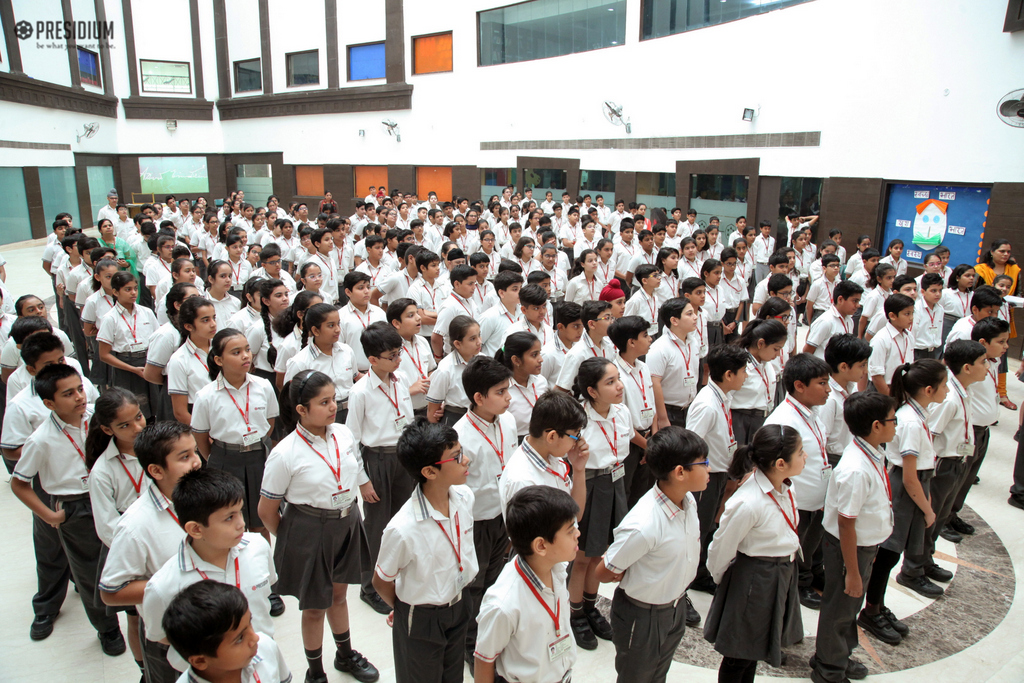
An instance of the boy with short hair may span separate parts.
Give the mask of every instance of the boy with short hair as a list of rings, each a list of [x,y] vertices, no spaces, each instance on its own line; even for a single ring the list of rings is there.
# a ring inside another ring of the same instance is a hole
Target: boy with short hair
[[[832,295],[833,305],[821,315],[816,315],[808,333],[802,353],[810,353],[824,360],[826,347],[829,339],[838,334],[857,333],[852,317],[859,307],[864,290],[861,286],[848,280],[844,280],[835,285]]]
[[[398,246],[397,252],[399,268],[374,285],[370,301],[373,305],[384,307],[391,302],[407,296],[409,289],[418,276],[419,272],[417,268],[415,256],[423,247],[416,244],[403,243]]]
[[[201,581],[210,580],[242,588],[250,610],[254,630],[273,636],[274,627],[270,611],[271,586],[278,581],[269,543],[258,533],[245,533],[245,523],[241,511],[245,494],[244,486],[235,476],[224,470],[200,468],[183,475],[174,490],[172,501],[179,523],[186,533],[177,551],[146,583],[140,614],[146,626],[147,639],[163,643],[167,637],[162,625],[163,616],[175,596],[188,586]]]
[[[617,354],[611,340],[607,338],[607,331],[613,319],[611,312],[611,304],[605,301],[586,301],[581,308],[581,318],[585,331],[581,338],[564,357],[563,362],[554,386],[566,392],[571,392],[581,363],[585,358],[600,356],[614,361]]]
[[[707,328],[707,319],[703,312],[703,308],[706,298],[706,286],[703,280],[695,277],[691,277],[683,280],[680,286],[681,296],[691,304],[695,310],[697,317],[696,329],[689,335],[697,342],[702,369],[700,374],[701,386],[705,384],[707,380],[705,360],[709,352],[709,342]]]
[[[915,315],[913,327],[915,342],[915,361],[927,358],[938,359],[942,351],[942,331],[944,312],[940,305],[944,285],[941,275],[934,273],[926,273],[921,278],[918,297],[915,303]]]
[[[635,275],[639,288],[634,295],[627,301],[624,312],[624,316],[637,316],[645,320],[648,324],[648,334],[652,336],[656,335],[658,331],[658,314],[661,303],[655,293],[661,283],[661,274],[655,265],[644,264],[637,267]]]
[[[269,635],[258,633],[254,626],[246,597],[238,587],[215,581],[201,581],[188,586],[171,601],[164,613],[162,625],[172,646],[188,662],[188,666],[178,679],[177,683],[217,682],[226,680],[255,681],[270,683],[289,683],[293,678],[277,644]]]
[[[635,227],[632,219],[624,219],[619,225],[619,240],[614,243],[613,258],[615,262],[615,277],[624,282],[628,282],[627,276],[629,271],[629,266],[637,251],[637,245],[634,240]]]
[[[815,319],[826,311],[832,306],[834,290],[841,281],[839,277],[840,263],[838,256],[831,254],[826,254],[820,258],[822,277],[813,280],[805,296],[812,305],[812,318]]]
[[[751,250],[755,265],[755,278],[757,282],[762,281],[767,275],[769,271],[769,260],[775,252],[776,242],[775,238],[771,236],[772,221],[765,219],[760,222],[759,226],[760,234],[755,240]]]
[[[834,468],[852,439],[843,417],[843,407],[847,398],[857,391],[858,386],[866,377],[868,362],[872,350],[868,343],[852,334],[840,334],[831,338],[828,342],[825,351],[825,362],[830,366],[829,394],[825,404],[814,409],[827,434],[825,448],[829,464]]]
[[[561,301],[554,306],[553,316],[554,334],[548,344],[542,347],[542,355],[543,359],[541,373],[547,381],[548,386],[553,386],[557,379],[566,355],[582,337],[585,328],[581,319],[582,307],[577,303]]]
[[[786,362],[782,377],[787,396],[766,419],[765,425],[774,424],[794,427],[800,434],[807,459],[804,468],[800,474],[792,478],[799,515],[798,534],[800,538],[802,554],[799,564],[799,587],[801,604],[811,609],[819,609],[821,598],[812,587],[814,579],[812,564],[814,555],[820,544],[823,532],[822,515],[827,483],[831,470],[826,451],[826,430],[813,409],[825,404],[829,393],[830,367],[826,362],[811,354],[796,354]]]
[[[339,321],[341,328],[341,340],[352,349],[357,370],[361,373],[368,372],[370,365],[360,341],[361,334],[370,324],[386,321],[386,314],[381,308],[370,303],[372,284],[370,276],[359,270],[346,273],[343,282],[344,294],[348,300],[347,304],[339,309]]]
[[[993,316],[997,316],[1004,300],[998,290],[990,286],[983,286],[975,290],[971,298],[970,308],[972,313],[964,318],[960,318],[951,328],[946,340],[947,345],[953,341],[971,338],[973,329],[980,320]]]
[[[580,512],[578,504],[563,491],[540,485],[530,485],[517,492],[509,501],[506,513],[509,535],[517,558],[504,565],[497,579],[484,596],[479,615],[479,632],[475,653],[475,682],[492,683],[500,676],[502,680],[564,681],[568,679],[576,659],[576,645],[571,632],[568,609],[561,609],[569,600],[566,584],[567,564],[574,559],[579,533],[575,522]]]
[[[789,252],[781,249],[770,256],[768,263],[768,270],[763,278],[759,278],[753,292],[751,307],[751,318],[755,317],[760,308],[769,297],[769,281],[773,275],[789,275],[791,267]],[[761,241],[760,237],[755,244]]]
[[[552,342],[555,336],[551,326],[544,322],[548,312],[548,294],[540,284],[528,284],[519,291],[520,309],[521,314],[520,318],[505,329],[502,339],[502,344],[512,334],[518,332],[529,332],[533,334],[540,340],[542,347]],[[537,270],[530,274],[530,278],[537,274]]]
[[[717,345],[709,352],[707,361],[709,378],[708,384],[700,390],[689,407],[686,417],[686,429],[702,436],[707,444],[710,476],[707,486],[700,494],[697,501],[697,512],[700,530],[700,556],[695,578],[691,584],[694,589],[714,594],[715,584],[706,566],[707,550],[715,530],[715,520],[728,477],[727,472],[738,445],[732,428],[730,394],[741,388],[746,378],[747,351],[735,345]]]
[[[375,322],[367,326],[360,336],[360,342],[371,369],[355,383],[349,395],[349,412],[345,422],[361,449],[363,461],[374,493],[364,499],[364,527],[371,560],[376,563],[384,530],[392,518],[409,498],[415,486],[414,481],[399,463],[397,446],[404,429],[413,421],[413,409],[409,389],[395,375],[402,361],[403,340],[395,328],[385,322]],[[372,572],[365,572],[360,598],[381,615],[391,611],[374,588]]]
[[[453,268],[449,274],[451,286],[449,295],[439,304],[437,317],[431,337],[431,345],[435,357],[444,357],[452,351],[449,329],[451,322],[456,316],[465,315],[475,319],[479,318],[480,314],[473,300],[477,284],[477,273],[470,265],[460,265]]]
[[[402,355],[400,364],[396,374],[403,382],[409,391],[415,415],[426,416],[426,394],[430,384],[430,373],[437,368],[429,342],[418,334],[421,326],[417,303],[409,298],[399,298],[390,303],[387,310],[387,322],[398,332],[402,339]]]
[[[88,486],[89,471],[86,465],[85,448],[90,412],[82,377],[76,369],[62,363],[55,363],[42,369],[35,377],[34,388],[50,413],[25,443],[12,474],[11,487],[15,496],[39,518],[56,528],[87,617],[97,632],[104,654],[115,656],[125,653],[126,647],[116,616],[108,613],[97,597],[96,580],[100,570],[100,556],[103,545],[97,534],[93,518]],[[33,489],[33,479],[38,475],[41,488],[49,494],[55,509],[46,506]]]
[[[630,450],[625,462],[625,484],[627,495],[627,505],[631,508],[642,495],[647,492],[654,483],[643,462],[648,439],[655,430],[656,410],[655,395],[651,373],[646,364],[641,358],[646,357],[652,343],[645,320],[637,316],[625,316],[611,323],[608,334],[619,352],[616,361],[624,388],[624,402],[629,410],[634,434],[630,442]]]
[[[372,284],[382,283],[392,269],[384,258],[386,242],[384,238],[378,235],[371,235],[361,242],[365,245],[367,257],[356,267],[356,271],[366,273],[370,278]]]
[[[638,238],[640,249],[636,250],[635,254],[630,260],[626,269],[624,282],[628,285],[638,286],[638,282],[634,281],[634,276],[637,268],[641,265],[655,265],[657,258],[657,251],[654,247],[655,239],[652,231],[644,229],[639,232]]]
[[[472,618],[469,602],[463,600],[463,591],[477,576],[478,566],[474,540],[474,514],[475,494],[466,484],[471,458],[462,449],[457,431],[444,424],[419,421],[406,428],[398,442],[398,460],[416,484],[411,496],[387,524],[375,565],[373,585],[387,604],[393,607],[393,620],[399,627],[392,630],[396,680],[400,683],[416,680],[454,681],[462,678],[468,625]]]
[[[521,315],[519,293],[523,283],[523,276],[518,273],[507,271],[503,271],[494,279],[494,286],[499,302],[486,311],[481,313],[477,319],[480,325],[480,334],[483,347],[481,351],[487,355],[493,356],[500,347],[505,337],[505,331],[509,326],[518,321]]]
[[[913,334],[911,330],[913,324],[915,305],[913,300],[902,294],[893,294],[884,302],[884,312],[889,322],[870,341],[872,352],[868,368],[868,375],[876,390],[886,395],[890,395],[890,385],[895,370],[904,363],[911,362],[912,356],[910,351],[914,346]]]
[[[429,341],[437,318],[437,311],[446,293],[445,285],[438,281],[441,260],[439,255],[425,248],[417,253],[415,259],[419,277],[409,287],[407,296],[418,303],[422,326],[419,334]]]
[[[844,406],[844,420],[854,438],[844,451],[838,465],[828,481],[823,513],[824,537],[822,545],[825,565],[825,585],[820,604],[815,654],[810,658],[811,680],[815,683],[844,683],[850,679],[865,678],[867,667],[849,656],[858,641],[857,616],[862,604],[878,545],[884,542],[892,532],[893,521],[885,458],[879,447],[895,437],[895,403],[890,397],[877,393],[861,392],[851,396]],[[888,608],[883,608],[887,613],[878,617],[888,620]]]
[[[707,464],[708,446],[697,434],[676,426],[669,426],[653,435],[648,444],[647,461],[656,481],[614,530],[614,539],[597,568],[598,580],[619,582],[612,602],[611,621],[615,624],[616,668],[619,680],[664,680],[685,630],[687,608],[686,589],[698,570],[700,547],[699,507],[693,494],[702,495],[708,483]],[[647,637],[634,638],[632,634],[642,634]]]

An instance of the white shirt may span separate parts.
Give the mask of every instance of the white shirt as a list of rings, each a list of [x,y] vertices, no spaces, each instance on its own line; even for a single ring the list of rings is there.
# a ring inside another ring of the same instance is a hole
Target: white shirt
[[[899,331],[888,322],[883,329],[871,339],[870,343],[872,350],[868,365],[868,378],[883,376],[885,384],[890,384],[894,373],[897,367],[904,363],[913,362],[914,337],[912,333],[906,330]]]
[[[220,374],[215,381],[208,384],[198,392],[193,406],[191,427],[194,432],[209,435],[211,439],[230,444],[241,444],[247,432],[254,431],[263,437],[268,435],[271,428],[270,421],[280,414],[275,388],[268,380],[255,375],[247,374],[242,386],[236,389],[225,381],[224,375]]]
[[[88,420],[92,413],[91,406],[83,417],[83,423],[76,425],[63,422],[54,412],[43,421],[24,444],[21,456],[17,462],[12,476],[22,482],[31,484],[33,478],[38,474],[40,484],[45,491],[54,496],[68,496],[79,495],[89,490],[89,472],[85,463],[85,441],[88,428]]]
[[[480,327],[480,335],[483,346],[481,351],[486,355],[493,356],[501,346],[505,336],[505,332],[509,326],[518,321],[522,315],[520,305],[516,305],[514,312],[510,314],[504,304],[499,302],[486,311],[482,312],[478,320]]]
[[[511,498],[520,490],[532,485],[543,485],[562,490],[571,495],[572,480],[568,463],[561,459],[550,456],[542,457],[525,438],[508,460],[499,485],[499,491],[503,514]]]
[[[668,603],[682,597],[697,571],[700,552],[700,533],[696,502],[692,493],[686,493],[681,509],[655,485],[643,495],[615,529],[613,542],[605,553],[605,565],[614,573],[626,572],[619,585],[634,600],[657,605]]]
[[[708,322],[721,322],[724,316],[727,307],[725,297],[719,288],[706,285],[706,293],[705,302],[702,308],[704,316]]]
[[[161,623],[163,616],[174,597],[188,586],[207,579],[234,586],[240,589],[248,600],[253,630],[273,636],[274,626],[270,613],[271,585],[278,580],[269,543],[259,533],[244,533],[242,539],[229,550],[224,569],[200,558],[187,537],[181,540],[178,551],[147,581],[140,613],[145,626],[147,640],[157,642],[167,637]]]
[[[339,490],[352,493],[352,503],[356,502],[355,488],[369,481],[359,449],[350,431],[346,426],[334,423],[327,426],[327,441],[313,434],[300,425],[271,451],[266,461],[260,495],[273,500],[284,500],[290,503],[305,505],[324,510],[333,509],[332,498]]]
[[[342,341],[348,345],[354,355],[356,367],[361,373],[369,370],[370,366],[369,362],[363,351],[361,340],[361,335],[368,325],[377,322],[386,322],[386,313],[379,307],[368,303],[366,313],[362,313],[350,302],[339,310],[339,320],[342,330]]]
[[[712,379],[704,388],[699,391],[689,407],[686,418],[686,428],[702,436],[709,448],[710,471],[714,473],[727,472],[737,446],[732,427],[730,397]]]
[[[136,304],[131,314],[118,303],[100,320],[96,340],[109,344],[113,352],[120,353],[147,349],[151,338],[158,328],[159,324],[153,311],[146,307]]]
[[[600,356],[614,362],[618,354],[610,339],[606,336],[602,339],[599,346],[595,345],[589,334],[585,332],[577,343],[564,355],[563,360],[555,385],[560,388],[571,391],[581,364],[587,358]]]
[[[89,475],[89,491],[95,527],[100,539],[109,549],[119,517],[138,499],[145,481],[145,475],[140,464],[135,456],[120,453],[113,438],[108,446],[96,461]]]
[[[851,316],[841,316],[835,307],[831,306],[824,312],[814,318],[805,343],[815,346],[814,355],[824,361],[824,355],[828,342],[831,338],[840,334],[857,333]]]
[[[475,319],[480,317],[473,299],[466,299],[451,291],[438,308],[437,318],[433,327],[433,333],[443,337],[443,353],[448,355],[452,350],[451,341],[449,333],[450,324],[455,317],[462,315]]]
[[[431,383],[426,395],[427,402],[434,404],[443,403],[448,407],[468,409],[469,401],[463,386],[462,375],[467,363],[459,352],[453,350],[439,362],[436,370],[431,376]]]
[[[844,388],[830,376],[829,381],[830,393],[824,405],[818,406],[813,409],[826,433],[826,452],[833,454],[842,454],[853,438],[844,419],[844,404],[849,395],[857,390],[854,383]]]
[[[250,306],[246,305],[229,318],[225,327],[242,331],[246,331],[255,323],[261,319],[261,313]]]
[[[518,558],[504,565],[495,582],[484,595],[477,620],[479,625],[474,656],[485,662],[494,662],[496,673],[506,680],[527,683],[544,683],[563,680],[571,671],[577,655],[570,624],[569,598],[567,584],[567,563],[556,564],[551,570],[552,589],[542,583],[527,563]],[[553,661],[548,654],[548,646],[568,635],[569,646]],[[558,616],[558,630],[549,614],[549,609]],[[533,590],[539,594],[548,609],[540,604]]]
[[[194,404],[198,393],[202,388],[211,383],[207,362],[207,353],[194,345],[189,338],[172,355],[166,367],[167,383],[167,390],[169,394],[185,395],[189,403]]]
[[[0,367],[7,369],[13,370],[23,365],[23,361],[20,355],[20,350],[17,346],[14,339],[8,336],[0,353]],[[65,357],[74,357],[75,353],[73,345],[65,333],[54,326],[50,331],[61,339],[64,349]],[[10,328],[6,329],[9,335]]]
[[[691,277],[700,278],[701,264],[697,259],[692,262],[682,256],[678,261],[677,270],[680,282],[685,279]]]
[[[652,374],[645,362],[637,359],[634,366],[627,363],[621,356],[614,360],[620,371],[620,378],[624,386],[624,404],[629,410],[633,428],[637,431],[645,431],[651,427],[656,409]]]
[[[229,294],[225,294],[224,299],[218,300],[208,292],[205,296],[214,306],[217,323],[217,331],[230,328],[228,321],[240,310],[241,304],[236,298]],[[238,331],[245,332],[244,329]]]
[[[432,311],[436,313],[448,290],[440,279],[436,279],[433,285],[429,284],[424,278],[420,277],[410,285],[407,296],[415,301],[421,311]],[[433,325],[423,324],[419,334],[429,338],[433,330]]]
[[[415,278],[409,275],[408,269],[403,269],[393,272],[377,284],[376,286],[382,293],[381,302],[391,302],[407,296],[410,287]]]
[[[884,302],[894,293],[890,290],[884,290],[880,285],[865,293],[862,298],[862,317],[872,321],[878,317],[886,319],[887,317],[884,311]]]
[[[765,424],[774,424],[794,427],[800,434],[804,451],[808,454],[804,470],[793,479],[797,505],[800,510],[815,511],[822,509],[828,478],[832,472],[824,451],[826,443],[826,431],[817,416],[808,408],[789,395],[766,419]]]
[[[378,560],[375,571],[380,578],[395,583],[396,598],[409,605],[446,605],[475,579],[478,569],[473,533],[473,517],[474,493],[467,485],[449,487],[449,514],[447,518],[432,507],[419,486],[415,488],[410,498],[395,515],[384,530]]]
[[[758,468],[753,473],[726,502],[719,526],[708,549],[707,567],[716,583],[720,583],[725,573],[739,553],[752,557],[783,557],[792,556],[800,549],[800,540],[797,532],[799,513],[793,493],[794,485],[783,484],[781,491],[776,490],[769,479]]]
[[[936,455],[932,441],[932,436],[927,424],[928,410],[912,399],[896,410],[897,425],[894,439],[890,447],[886,449],[886,458],[892,465],[902,467],[904,457],[913,456],[917,458],[916,468],[918,471],[934,469]]]
[[[600,470],[619,466],[629,454],[629,443],[635,433],[632,424],[632,420],[628,407],[623,403],[611,405],[606,418],[595,411],[590,403],[586,402],[585,409],[588,419],[581,435],[589,446],[590,454],[585,469]]]
[[[582,273],[569,280],[565,293],[565,300],[573,302],[581,305],[588,301],[595,301],[599,299],[603,287],[596,275],[593,279],[588,281],[586,275]]]
[[[879,263],[882,263],[892,265],[896,270],[896,277],[907,274],[908,266],[907,261],[901,257],[897,262],[891,255],[887,255],[879,260]]]
[[[175,554],[185,533],[172,514],[173,508],[171,501],[157,488],[155,483],[151,482],[136,501],[119,518],[99,583],[99,590],[112,593],[119,591],[132,581],[150,578]]]
[[[507,413],[512,415],[516,421],[517,433],[519,437],[526,437],[529,432],[529,425],[534,406],[538,398],[548,390],[548,383],[543,375],[530,375],[526,386],[518,384],[514,379],[510,379],[509,393],[511,397],[511,401]]]
[[[631,273],[635,273],[637,267],[644,264],[655,265],[657,257],[657,253],[654,249],[648,254],[643,248],[639,248],[629,261],[625,271]]]
[[[322,372],[332,379],[335,385],[335,399],[339,402],[347,400],[353,386],[356,372],[355,359],[352,349],[343,342],[337,342],[333,345],[331,354],[323,353],[311,339],[308,344],[298,352],[288,361],[284,375],[284,383],[290,382],[299,372],[307,369]]]
[[[565,358],[571,348],[565,345],[561,338],[556,331],[551,341],[547,345],[542,347],[542,357],[543,361],[541,371],[542,375],[546,381],[546,385],[550,387],[556,382]]]
[[[944,313],[940,303],[933,308],[928,306],[920,294],[915,303],[915,314],[913,326],[913,332],[916,349],[934,349],[942,346],[942,330]]]
[[[653,376],[659,378],[661,385],[663,398],[666,405],[684,408],[690,404],[696,394],[699,371],[700,345],[690,334],[686,340],[679,339],[671,330],[666,328],[662,336],[652,344],[647,356],[646,362]]]
[[[928,417],[928,427],[932,434],[932,444],[937,458],[964,458],[957,451],[962,444],[968,444],[973,455],[974,437],[972,403],[967,391],[951,372],[947,384],[947,394],[943,402],[931,405],[931,411]]]
[[[968,392],[971,397],[973,417],[972,423],[977,426],[991,426],[999,417],[999,407],[997,400],[998,359],[989,359],[988,376],[985,380],[973,384],[968,387]]]
[[[264,681],[268,683],[291,683],[292,675],[276,642],[268,635],[257,634],[262,636],[258,639],[257,653],[246,667],[240,673],[242,683],[260,683]],[[189,666],[174,683],[202,683],[207,679],[198,677]]]
[[[459,442],[465,452],[470,456],[472,463],[468,473],[466,485],[475,493],[473,516],[475,520],[488,520],[501,516],[502,508],[499,492],[499,483],[505,464],[517,447],[517,435],[516,418],[509,412],[498,415],[493,423],[489,423],[470,411],[456,422],[454,429],[459,435]]]
[[[941,296],[940,305],[943,309],[945,314],[959,318],[964,318],[971,315],[971,306],[972,292],[962,292],[957,289],[944,288]]]
[[[824,277],[822,277],[813,281],[808,290],[807,295],[807,299],[812,302],[813,309],[824,311],[828,309],[833,303],[833,295],[835,287],[838,283],[838,279],[835,281],[831,281]]]
[[[974,318],[973,313],[965,318],[961,318],[954,323],[946,337],[945,344],[947,346],[954,341],[963,340],[971,340],[973,329],[977,322]]]
[[[883,543],[891,535],[893,527],[893,514],[891,500],[891,487],[885,465],[883,454],[859,437],[854,437],[852,442],[847,446],[829,481],[822,523],[827,532],[839,539],[839,516],[849,519],[855,519],[856,546],[873,546]]]
[[[661,305],[663,302],[658,296],[658,290],[655,290],[654,295],[649,295],[642,287],[633,294],[626,303],[624,310],[624,316],[638,316],[648,323],[648,334],[652,336],[657,333],[658,325],[658,317]]]
[[[161,368],[163,376],[167,375],[166,368],[172,355],[180,347],[180,332],[169,322],[160,326],[151,338],[148,350],[146,364]]]
[[[731,394],[731,410],[744,409],[764,410],[765,417],[773,407],[777,381],[777,376],[774,366],[769,362],[762,362],[755,359],[752,355],[748,354],[746,366],[747,376],[741,388]]]
[[[232,279],[231,289],[237,291],[241,291],[248,280],[253,268],[252,264],[246,258],[240,258],[239,262],[231,261],[229,257],[224,259],[228,263],[231,273],[231,281]]]
[[[34,378],[28,372],[27,366],[23,364],[10,374],[7,381],[6,390],[7,401],[11,401],[20,392],[31,384]],[[94,387],[85,375],[77,359],[65,357],[63,362],[72,367],[78,372],[83,381],[83,385],[87,390]],[[94,402],[95,399],[89,398],[90,402]]]
[[[758,235],[755,239],[754,243],[750,250],[754,259],[757,264],[767,265],[769,260],[775,249],[775,238],[770,236],[766,238],[762,235]]]
[[[407,389],[413,384],[423,378],[427,377],[437,367],[430,344],[426,339],[419,335],[414,335],[411,341],[403,340],[401,364],[395,373]],[[426,396],[424,392],[411,397],[413,409],[419,409],[426,406]]]
[[[396,445],[401,432],[399,425],[409,422],[413,419],[413,408],[408,389],[405,385],[392,375],[387,383],[381,381],[377,374],[371,370],[355,383],[349,395],[349,412],[345,423],[351,431],[356,442],[368,447],[392,447]]]

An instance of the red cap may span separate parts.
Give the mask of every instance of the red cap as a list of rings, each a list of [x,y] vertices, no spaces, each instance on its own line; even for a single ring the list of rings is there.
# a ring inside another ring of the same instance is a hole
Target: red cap
[[[599,300],[604,301],[611,302],[625,297],[625,292],[621,288],[618,279],[612,279],[608,285],[604,287],[599,297]]]

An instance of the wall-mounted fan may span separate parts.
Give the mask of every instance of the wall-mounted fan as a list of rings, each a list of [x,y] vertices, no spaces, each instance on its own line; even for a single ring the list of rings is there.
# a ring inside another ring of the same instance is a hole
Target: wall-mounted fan
[[[623,107],[611,101],[604,101],[602,109],[603,113],[606,120],[614,125],[624,125],[627,134],[631,134],[631,124],[629,118],[623,116]]]
[[[80,142],[84,138],[86,139],[91,138],[98,132],[100,125],[96,122],[92,122],[90,123],[84,124],[84,129],[81,135],[76,132],[76,142]]]
[[[394,136],[397,142],[401,142],[400,132],[398,123],[390,119],[381,121],[383,130],[390,136]]]
[[[997,106],[997,116],[1006,124],[1013,127],[1024,128],[1024,89],[1018,89],[1009,93],[1002,98]]]

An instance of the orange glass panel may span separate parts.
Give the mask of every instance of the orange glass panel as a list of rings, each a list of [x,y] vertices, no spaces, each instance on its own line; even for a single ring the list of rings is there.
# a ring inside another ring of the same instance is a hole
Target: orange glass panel
[[[430,191],[436,192],[439,202],[452,201],[452,167],[416,167],[417,181],[416,188],[417,196],[421,201],[425,201]]]
[[[414,74],[425,74],[441,72],[449,72],[453,70],[452,49],[452,34],[448,33],[413,38],[414,63],[413,68]]]
[[[323,166],[295,166],[296,194],[303,197],[311,197],[322,196],[324,192]]]

